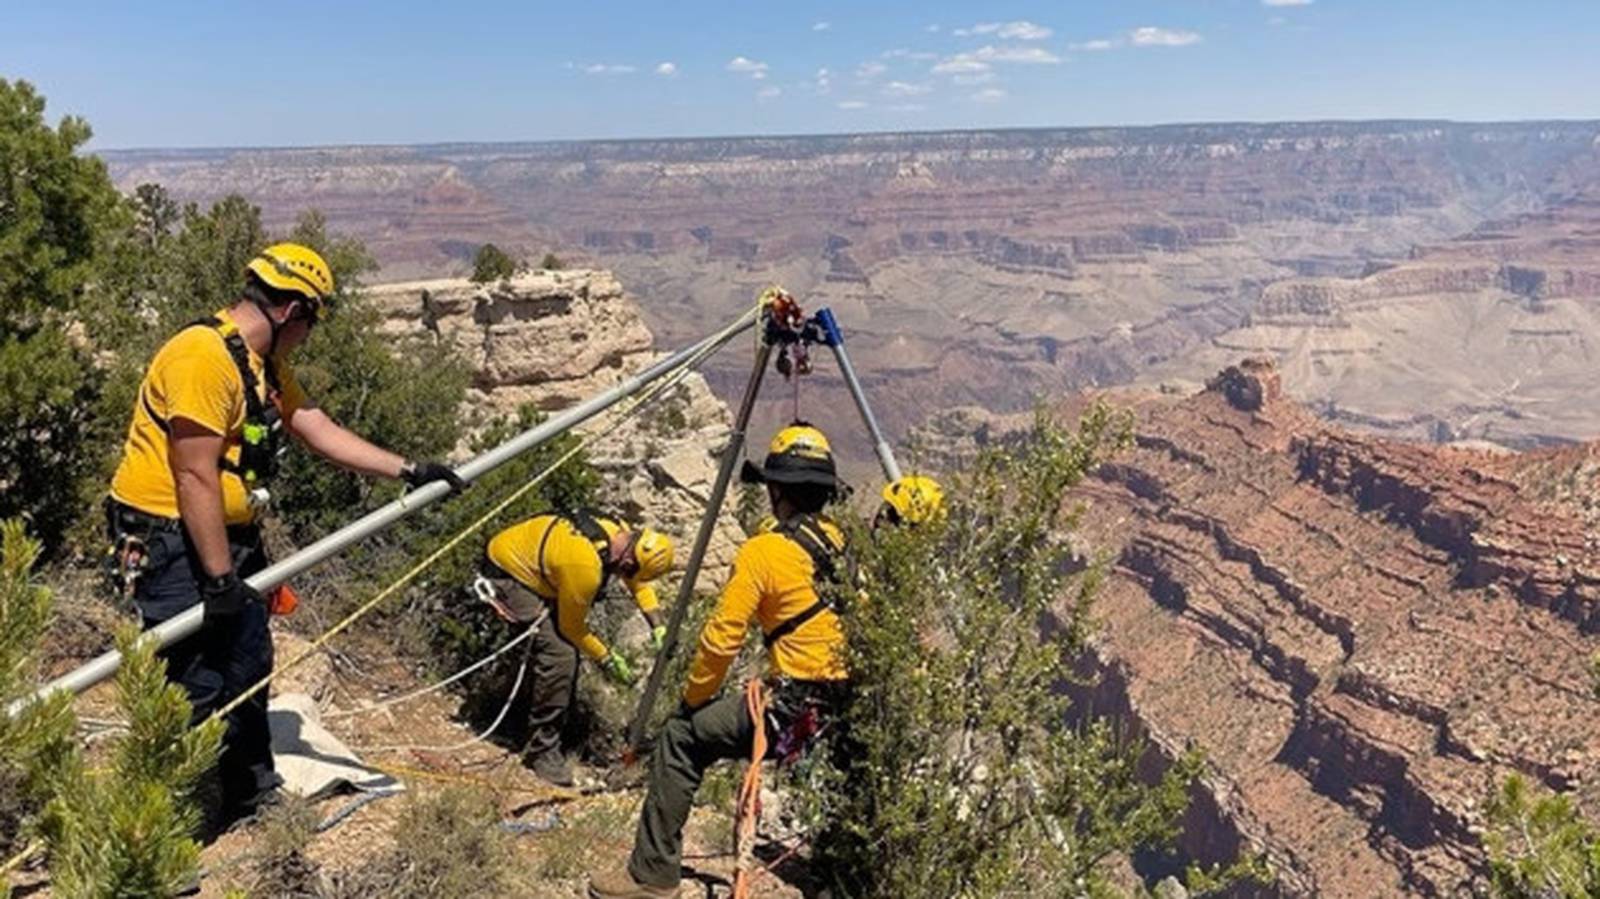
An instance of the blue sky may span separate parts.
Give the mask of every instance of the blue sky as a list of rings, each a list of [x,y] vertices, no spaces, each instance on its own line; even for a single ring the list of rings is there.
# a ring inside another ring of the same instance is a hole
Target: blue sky
[[[1600,0],[1078,0],[1074,2],[906,3],[495,2],[454,5],[400,1],[351,3],[109,2],[7,0],[0,22],[0,77],[32,80],[49,98],[51,113],[87,116],[101,148],[481,141],[1328,118],[1600,119]]]

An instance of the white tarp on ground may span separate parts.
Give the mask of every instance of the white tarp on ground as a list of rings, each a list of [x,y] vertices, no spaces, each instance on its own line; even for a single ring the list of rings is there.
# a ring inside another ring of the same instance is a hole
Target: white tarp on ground
[[[287,693],[271,698],[268,713],[276,771],[284,780],[283,788],[306,797],[318,798],[351,789],[373,792],[396,792],[404,789],[404,785],[388,775],[365,766],[355,753],[322,726],[316,702],[307,694]]]

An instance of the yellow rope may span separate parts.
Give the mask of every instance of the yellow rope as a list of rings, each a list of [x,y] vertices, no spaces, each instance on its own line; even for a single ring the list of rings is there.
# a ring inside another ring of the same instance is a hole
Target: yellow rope
[[[220,719],[266,688],[274,678],[296,667],[315,654],[334,637],[347,629],[532,490],[600,437],[608,435],[647,403],[681,383],[697,365],[717,350],[717,341],[713,340],[703,349],[689,357],[675,370],[638,397],[608,426],[585,437],[553,463],[380,591],[368,601],[326,631],[286,664],[278,667],[212,714],[210,720]],[[758,314],[765,304],[765,296],[754,312],[743,315],[718,334],[719,337],[737,331],[751,314]]]
[[[28,844],[18,853],[0,865],[0,877],[3,877],[26,862],[33,855],[43,848],[45,844],[43,840],[34,840]]]

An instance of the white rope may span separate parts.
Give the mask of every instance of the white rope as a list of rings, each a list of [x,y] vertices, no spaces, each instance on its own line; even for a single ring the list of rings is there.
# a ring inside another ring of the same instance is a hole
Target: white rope
[[[518,695],[526,674],[531,653],[525,653],[512,686],[499,712],[487,729],[467,740],[452,745],[434,746],[415,744],[406,744],[382,746],[357,746],[352,748],[355,752],[374,753],[412,751],[437,752],[452,752],[470,747],[485,740],[494,733],[503,722]],[[528,637],[536,631],[543,619],[543,617],[534,623],[523,636]]]
[[[494,661],[516,646],[531,638],[548,616],[548,610],[542,612],[527,630],[487,656],[439,682],[378,703],[358,708],[333,712],[322,716],[322,720],[327,721],[362,715],[390,708],[439,691],[457,682]]]

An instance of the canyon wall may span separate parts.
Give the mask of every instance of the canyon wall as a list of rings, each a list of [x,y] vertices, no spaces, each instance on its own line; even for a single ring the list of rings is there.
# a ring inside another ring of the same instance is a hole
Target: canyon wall
[[[1199,380],[1239,356],[1238,346],[1283,355],[1288,389],[1350,424],[1528,443],[1585,436],[1593,422],[1557,415],[1533,425],[1511,427],[1499,394],[1516,382],[1525,391],[1540,358],[1561,341],[1587,342],[1590,323],[1564,321],[1558,294],[1589,291],[1582,266],[1526,274],[1515,242],[1497,244],[1502,254],[1449,289],[1490,283],[1470,304],[1432,303],[1398,281],[1451,282],[1454,262],[1371,286],[1270,287],[1292,278],[1352,278],[1408,262],[1416,247],[1442,244],[1487,224],[1542,216],[1597,179],[1596,123],[1467,124],[1391,121],[1022,130],[758,138],[310,149],[122,152],[105,154],[119,185],[160,181],[181,198],[205,200],[236,190],[261,205],[269,222],[284,223],[305,206],[321,206],[333,226],[364,238],[391,278],[464,271],[476,246],[490,239],[533,261],[548,251],[615,270],[640,298],[645,319],[663,346],[681,346],[740,311],[769,283],[783,283],[813,307],[833,306],[847,330],[858,368],[893,435],[941,409],[969,403],[1014,410],[1065,390],[1138,381]],[[1488,332],[1508,321],[1519,335],[1493,357],[1508,380],[1461,387],[1429,405],[1432,385],[1459,377],[1484,350],[1448,353],[1447,340],[1488,316]],[[869,458],[838,379],[825,364],[802,395],[801,413],[837,433],[849,456]],[[1544,291],[1559,314],[1547,324],[1493,317],[1503,283],[1510,298]],[[728,355],[707,369],[712,389],[727,400],[741,388],[747,362]],[[759,406],[756,434],[792,416],[792,403],[775,397]],[[1526,416],[1574,385],[1567,379],[1517,407]],[[1333,307],[1333,298],[1355,292],[1372,304]],[[1423,412],[1414,424],[1404,410],[1412,399]]]
[[[1590,811],[1600,796],[1600,744],[1593,738],[1598,702],[1587,675],[1588,658],[1600,648],[1600,556],[1591,523],[1597,465],[1594,446],[1523,454],[1399,443],[1343,431],[1284,397],[1279,371],[1267,361],[1232,366],[1189,397],[1117,390],[1110,398],[1134,413],[1134,447],[1099,470],[1076,498],[1088,500],[1081,538],[1115,561],[1096,608],[1104,627],[1096,649],[1105,678],[1094,701],[1129,712],[1163,745],[1203,747],[1210,768],[1186,843],[1200,857],[1237,843],[1266,850],[1281,875],[1277,893],[1294,896],[1457,896],[1482,885],[1481,804],[1504,776],[1518,771],[1548,789],[1569,791]]]
[[[438,339],[452,344],[474,372],[468,396],[469,411],[479,426],[496,416],[512,416],[525,405],[546,413],[561,411],[617,383],[660,358],[635,303],[609,271],[572,270],[529,274],[483,286],[459,279],[390,283],[367,289],[367,295],[384,316],[383,331],[398,338]],[[682,383],[616,424],[628,401],[580,427],[577,433],[596,437],[585,456],[601,473],[600,507],[668,532],[679,542],[678,567],[686,561],[716,474],[717,455],[730,438],[731,415],[698,374],[690,374]],[[743,535],[728,505],[719,519],[699,582],[703,590],[719,588]],[[471,434],[464,435],[460,452],[465,452]]]

